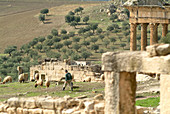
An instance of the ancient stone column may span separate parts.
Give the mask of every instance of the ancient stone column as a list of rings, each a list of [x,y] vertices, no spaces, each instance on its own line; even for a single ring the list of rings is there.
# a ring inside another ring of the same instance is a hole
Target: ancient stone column
[[[105,113],[108,114],[135,114],[135,105],[136,87],[136,74],[134,71],[133,73],[127,72],[106,72],[104,73],[105,77]]]
[[[168,32],[168,24],[162,24],[162,37],[165,37]]]
[[[157,29],[159,24],[151,23],[150,24],[150,45],[152,45],[158,43],[158,33]]]
[[[135,51],[136,49],[136,30],[137,24],[135,23],[131,23],[130,26],[130,49],[131,51]]]
[[[169,99],[170,93],[170,75],[167,75],[161,74],[160,79],[160,100],[161,112],[159,113],[164,114],[170,114],[170,97]]]
[[[146,23],[142,23],[141,26],[141,49],[142,51],[146,50],[147,42],[147,28],[148,24]]]

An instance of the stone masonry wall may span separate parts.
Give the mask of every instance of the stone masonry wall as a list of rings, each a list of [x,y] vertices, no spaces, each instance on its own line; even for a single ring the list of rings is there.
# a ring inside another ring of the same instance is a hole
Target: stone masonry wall
[[[104,114],[104,108],[105,104],[104,102],[104,98],[102,94],[100,94],[92,98],[86,98],[86,96],[82,96],[75,98],[71,98],[70,96],[66,96],[63,98],[42,97],[23,98],[16,98],[16,97],[8,99],[6,103],[2,104],[0,104],[0,113],[7,114]]]

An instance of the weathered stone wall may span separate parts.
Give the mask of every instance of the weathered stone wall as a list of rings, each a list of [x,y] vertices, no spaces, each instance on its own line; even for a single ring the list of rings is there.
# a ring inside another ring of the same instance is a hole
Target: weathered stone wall
[[[6,101],[8,102],[4,104],[0,104],[0,113],[17,114],[104,114],[104,108],[105,104],[104,102],[104,98],[102,94],[100,94],[92,98],[86,98],[86,96],[79,97],[75,98],[72,98],[68,96],[66,96],[63,98],[40,97],[26,98],[11,98]]]

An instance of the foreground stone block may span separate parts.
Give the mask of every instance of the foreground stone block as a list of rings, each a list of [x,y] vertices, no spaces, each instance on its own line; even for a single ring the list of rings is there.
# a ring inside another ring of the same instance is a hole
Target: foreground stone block
[[[23,114],[23,108],[17,108],[17,114]]]
[[[23,109],[23,114],[29,114],[29,110],[27,109]]]
[[[67,103],[66,102],[65,100],[61,99],[57,99],[55,102],[55,108],[58,109],[58,108],[61,109],[65,108]]]
[[[164,56],[170,54],[170,44],[166,44],[162,45],[159,45],[156,49],[157,52],[159,56]]]
[[[98,103],[97,105],[96,103],[94,107],[95,111],[95,112],[99,112],[103,111],[104,113],[105,104],[103,103]]]
[[[25,101],[24,108],[32,109],[37,108],[35,101],[36,100],[31,98],[29,99],[28,99]]]
[[[104,100],[104,98],[103,94],[99,94],[95,96],[94,99],[97,100]]]
[[[49,99],[43,101],[42,100],[41,105],[43,109],[54,109],[55,107],[54,102],[56,101],[52,100],[47,100]]]
[[[43,114],[57,114],[55,110],[43,110]]]
[[[16,108],[14,107],[12,108],[8,108],[7,111],[8,114],[16,114]]]
[[[41,109],[30,109],[28,110],[29,114],[43,114],[43,110]]]
[[[90,110],[94,110],[94,101],[86,101],[85,103],[84,101],[85,109],[83,109],[87,112],[92,111]]]
[[[19,98],[14,98],[16,97],[12,98],[11,98],[7,100],[8,103],[10,107],[19,107]]]

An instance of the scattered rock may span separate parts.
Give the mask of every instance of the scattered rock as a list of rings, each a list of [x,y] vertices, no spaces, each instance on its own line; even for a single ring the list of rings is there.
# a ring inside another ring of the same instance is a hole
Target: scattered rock
[[[94,99],[97,100],[104,100],[104,98],[103,94],[99,94],[95,96]]]

